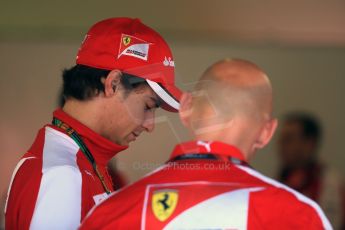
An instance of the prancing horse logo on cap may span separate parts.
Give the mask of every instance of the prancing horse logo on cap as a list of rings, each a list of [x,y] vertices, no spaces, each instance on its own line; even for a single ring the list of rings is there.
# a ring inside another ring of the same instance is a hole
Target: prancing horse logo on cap
[[[120,39],[120,44],[117,58],[119,59],[122,56],[129,56],[147,61],[148,59],[149,50],[150,46],[151,43],[148,42],[136,37],[130,35],[122,34],[121,41]]]
[[[123,39],[123,44],[126,46],[131,42],[131,38],[128,36],[124,36]]]

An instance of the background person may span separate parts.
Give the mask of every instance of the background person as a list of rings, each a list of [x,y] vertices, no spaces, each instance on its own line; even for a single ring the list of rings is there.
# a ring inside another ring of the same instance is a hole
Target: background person
[[[322,140],[323,134],[322,128],[320,122],[311,114],[303,112],[291,112],[284,117],[279,134],[278,148],[278,152],[281,168],[279,175],[279,181],[298,191],[319,203],[335,229],[344,229],[345,212],[345,194],[343,181],[339,174],[333,169],[322,163],[319,157],[319,151]]]

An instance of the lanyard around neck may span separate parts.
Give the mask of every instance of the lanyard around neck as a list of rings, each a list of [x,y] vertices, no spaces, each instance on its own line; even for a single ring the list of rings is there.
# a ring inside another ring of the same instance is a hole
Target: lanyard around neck
[[[66,134],[74,140],[81,150],[92,166],[94,171],[101,182],[104,189],[107,194],[110,194],[111,192],[105,182],[104,177],[99,170],[95,160],[93,156],[90,151],[80,137],[76,131],[60,120],[54,117],[52,123],[53,125],[62,129],[66,132]]]

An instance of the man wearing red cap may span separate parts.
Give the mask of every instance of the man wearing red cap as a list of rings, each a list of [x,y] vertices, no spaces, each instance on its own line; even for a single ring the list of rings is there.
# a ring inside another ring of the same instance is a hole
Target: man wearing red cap
[[[268,144],[277,126],[277,120],[272,117],[272,90],[269,80],[264,72],[254,64],[243,60],[223,60],[215,64],[207,70],[197,84],[193,95],[183,94],[179,111],[182,122],[193,135],[194,140],[176,146],[167,164],[135,183],[120,190],[99,205],[86,217],[81,226],[80,230],[99,229],[244,229],[331,229],[329,222],[320,208],[315,202],[293,190],[257,172],[248,165],[249,160],[257,150]]]
[[[124,18],[113,18],[96,23],[88,32],[79,50],[76,61],[77,65],[63,72],[63,95],[65,99],[65,103],[62,109],[58,109],[54,112],[52,124],[45,125],[39,132],[32,146],[19,162],[14,171],[10,186],[5,209],[6,221],[6,229],[76,229],[81,221],[92,207],[107,197],[114,189],[106,168],[108,161],[117,153],[123,150],[143,132],[151,132],[154,127],[154,110],[160,106],[166,110],[176,112],[179,108],[179,100],[182,92],[174,86],[174,62],[169,46],[159,34],[136,19]]]

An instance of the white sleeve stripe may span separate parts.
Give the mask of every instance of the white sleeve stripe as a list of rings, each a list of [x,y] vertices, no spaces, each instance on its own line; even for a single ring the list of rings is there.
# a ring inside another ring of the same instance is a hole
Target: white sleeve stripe
[[[27,159],[31,159],[36,157],[29,157],[27,158],[23,158],[19,161],[14,170],[12,175],[10,183],[7,194],[5,205],[4,213],[6,213],[7,207],[7,205],[9,197],[11,190],[12,185],[15,177],[18,171],[23,164]]]
[[[54,140],[60,139],[66,142],[66,144],[64,145],[70,145],[73,149],[73,147],[77,149],[79,148],[79,147],[73,139],[66,134],[62,132],[48,126],[46,126],[45,129],[46,133],[51,133],[55,135],[57,139]],[[68,141],[68,144],[67,143]]]
[[[69,136],[49,127],[46,127],[45,134],[45,138],[42,157],[43,162],[42,169],[42,174],[51,167],[69,165],[78,168],[76,161],[76,156],[78,152],[79,147]]]
[[[65,165],[67,166],[58,166],[51,168],[44,173],[42,177],[39,191],[35,207],[30,226],[30,230],[40,230],[46,229],[55,230],[64,229],[77,229],[81,220],[81,201],[82,177],[80,171],[76,167]]]
[[[263,181],[276,187],[281,188],[291,193],[300,201],[309,205],[314,208],[321,220],[325,229],[329,230],[333,229],[329,221],[317,203],[303,195],[290,188],[289,187],[278,182],[261,174],[257,172],[252,169],[245,166],[236,165],[236,167],[237,167],[251,175]]]
[[[30,229],[34,230],[41,229],[48,229],[52,230],[57,229],[77,229],[81,220],[81,214],[82,178],[81,173],[77,164],[76,156],[79,149],[78,145],[68,136],[56,130],[46,126],[45,132],[45,136],[42,157],[42,176],[38,194],[33,215],[31,220]]]

